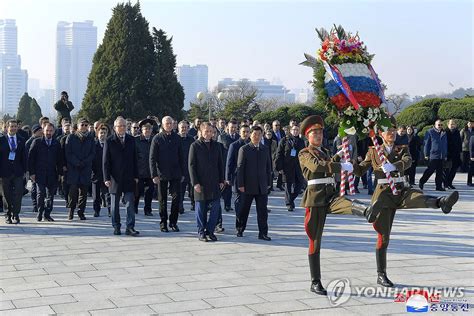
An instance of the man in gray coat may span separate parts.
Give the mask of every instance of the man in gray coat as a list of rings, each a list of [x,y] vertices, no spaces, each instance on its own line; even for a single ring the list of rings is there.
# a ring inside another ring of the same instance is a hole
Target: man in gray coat
[[[224,186],[224,171],[222,155],[218,142],[212,140],[213,132],[213,126],[209,123],[205,122],[200,125],[201,137],[192,144],[189,153],[189,171],[191,182],[195,191],[194,194],[199,240],[208,242],[207,235],[211,241],[218,241],[214,233],[219,213],[220,199],[220,191]],[[208,208],[210,211],[209,220],[207,217]]]

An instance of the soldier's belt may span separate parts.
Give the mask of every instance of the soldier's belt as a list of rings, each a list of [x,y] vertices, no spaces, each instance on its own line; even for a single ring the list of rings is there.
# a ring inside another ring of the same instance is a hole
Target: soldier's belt
[[[394,177],[392,178],[395,183],[405,183],[407,182],[405,177]],[[388,179],[377,179],[377,183],[380,184],[389,184],[389,183]]]
[[[323,178],[317,179],[308,180],[308,185],[326,184],[335,184],[335,182],[334,178],[328,177],[327,178]]]

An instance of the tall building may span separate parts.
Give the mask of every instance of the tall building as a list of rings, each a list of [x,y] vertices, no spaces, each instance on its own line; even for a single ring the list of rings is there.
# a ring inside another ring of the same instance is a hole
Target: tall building
[[[190,103],[196,100],[196,96],[198,92],[206,92],[208,89],[208,65],[198,65],[194,66],[186,65],[181,66],[177,67],[177,74],[178,80],[183,87],[185,96],[184,105],[184,109],[186,110],[190,108]]]
[[[5,20],[0,20],[0,114],[16,114],[21,96],[27,91],[28,83],[28,76],[27,71],[21,69],[21,60],[17,50],[17,30],[16,21],[12,19],[7,19]]]
[[[56,115],[56,111],[54,110],[53,106],[56,100],[55,97],[55,90],[53,89],[41,89],[42,91],[42,95],[37,101],[42,110],[42,114],[49,117]]]
[[[62,91],[68,91],[69,99],[75,107],[75,111],[79,110],[87,87],[88,76],[92,67],[93,57],[97,48],[97,27],[93,25],[93,21],[77,22],[70,23],[61,21],[57,24],[56,53],[56,59],[55,98],[59,99]]]
[[[257,79],[256,81],[252,81],[248,79],[235,80],[231,78],[224,78],[218,82],[218,89],[223,91],[234,88],[238,86],[239,82],[244,82],[254,87],[258,90],[258,95],[259,99],[272,99],[279,103],[291,103],[295,101],[295,95],[282,85],[280,84],[272,84],[268,81],[264,79]]]

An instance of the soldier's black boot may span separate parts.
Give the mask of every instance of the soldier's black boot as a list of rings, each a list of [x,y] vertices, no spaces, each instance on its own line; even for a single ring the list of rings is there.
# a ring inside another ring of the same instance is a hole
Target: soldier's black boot
[[[442,212],[446,214],[450,213],[454,204],[458,201],[459,197],[459,195],[458,191],[453,191],[450,195],[441,197],[427,196],[425,201],[427,206],[431,208],[441,208]]]
[[[385,287],[393,287],[393,283],[389,280],[386,274],[386,261],[387,249],[376,249],[376,253],[377,271],[378,275],[377,280],[377,284],[381,285]]]
[[[453,191],[450,195],[438,198],[438,204],[441,209],[443,212],[443,213],[447,214],[451,212],[452,208],[459,198],[459,194],[458,191]]]
[[[327,295],[327,292],[322,285],[321,281],[320,264],[320,254],[318,253],[316,254],[312,254],[308,256],[311,276],[311,285],[310,290],[315,293],[321,295]]]
[[[369,223],[373,223],[377,218],[377,217],[380,212],[379,202],[377,200],[375,203],[371,204],[368,206],[358,200],[353,200],[352,203],[352,214],[358,216],[365,217]]]

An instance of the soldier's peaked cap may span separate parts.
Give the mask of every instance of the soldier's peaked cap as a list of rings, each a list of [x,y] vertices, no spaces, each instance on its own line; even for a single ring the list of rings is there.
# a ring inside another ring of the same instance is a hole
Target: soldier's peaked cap
[[[321,116],[317,115],[312,115],[303,120],[301,124],[301,130],[305,136],[311,131],[314,130],[319,129],[323,129],[324,127],[324,122]]]

